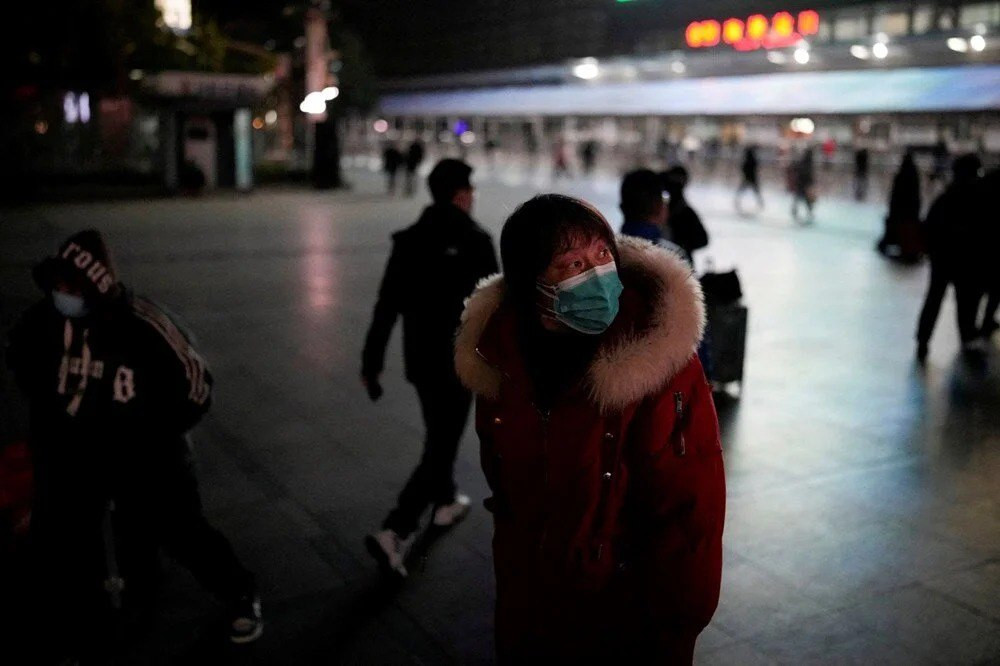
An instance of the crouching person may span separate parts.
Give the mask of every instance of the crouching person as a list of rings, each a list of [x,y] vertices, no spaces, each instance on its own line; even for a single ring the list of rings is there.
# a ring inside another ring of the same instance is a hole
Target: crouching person
[[[628,663],[691,664],[697,636],[713,616],[720,593],[725,486],[718,424],[709,386],[696,354],[704,319],[700,287],[682,258],[644,241],[614,237],[605,219],[590,205],[568,197],[544,194],[525,203],[506,222],[500,239],[503,275],[480,287],[468,301],[456,343],[456,369],[463,382],[476,393],[476,428],[481,441],[481,462],[493,495],[487,502],[494,519],[493,549],[497,589],[496,634],[500,663]]]
[[[94,619],[106,593],[102,586],[112,562],[106,509],[114,506],[114,532],[135,551],[130,559],[124,546],[120,565],[126,578],[125,597],[134,591],[128,568],[144,559],[141,555],[157,545],[191,572],[202,585],[228,606],[230,639],[236,643],[254,641],[263,630],[253,576],[242,566],[225,537],[208,524],[203,514],[187,434],[209,408],[213,378],[187,335],[156,305],[123,289],[101,235],[92,229],[70,237],[56,254],[35,267],[34,277],[46,296],[24,313],[10,335],[5,359],[29,402],[29,441],[37,481],[30,537],[36,551],[39,621],[52,651],[70,657],[92,650]]]

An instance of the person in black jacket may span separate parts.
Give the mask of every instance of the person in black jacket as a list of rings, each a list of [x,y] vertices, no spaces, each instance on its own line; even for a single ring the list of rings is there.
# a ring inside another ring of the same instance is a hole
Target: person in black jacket
[[[931,266],[929,286],[919,320],[917,334],[917,359],[923,364],[928,353],[928,346],[948,284],[955,285],[958,325],[963,351],[974,352],[979,333],[976,323],[979,307],[983,294],[985,249],[983,241],[985,232],[979,175],[981,162],[975,154],[966,154],[955,159],[953,166],[953,180],[946,190],[934,201],[925,221],[928,254]]]
[[[155,560],[149,551],[159,545],[230,608],[230,639],[239,643],[255,640],[263,629],[253,577],[240,563],[227,540],[207,522],[202,512],[187,433],[210,407],[213,379],[204,361],[175,321],[153,302],[128,292],[119,282],[110,254],[99,232],[88,229],[67,239],[57,253],[35,267],[34,278],[46,296],[25,312],[10,334],[5,360],[29,403],[29,441],[37,486],[30,528],[38,579],[39,631],[54,639],[46,644],[66,656],[88,651],[89,623],[101,601],[101,579],[115,577],[106,563],[117,553],[104,526],[110,514],[121,546],[121,564],[128,592],[142,588],[141,564]]]
[[[750,145],[745,148],[743,161],[741,165],[742,181],[736,192],[736,207],[738,212],[742,213],[742,195],[748,190],[754,193],[758,204],[758,209],[764,209],[764,202],[760,188],[759,181],[759,164],[755,145]]]
[[[667,170],[663,175],[665,191],[669,194],[668,228],[670,236],[669,240],[681,248],[689,264],[694,266],[693,257],[693,252],[708,245],[709,240],[707,232],[698,215],[686,200],[684,191],[689,179],[688,171],[683,167],[678,165]]]
[[[468,497],[458,492],[452,475],[458,445],[469,415],[472,395],[460,385],[453,365],[453,342],[465,301],[479,281],[499,270],[491,236],[470,218],[473,201],[473,187],[470,181],[471,167],[459,160],[443,159],[434,168],[427,179],[433,202],[413,225],[393,235],[394,245],[385,271],[363,353],[361,377],[372,399],[377,400],[382,392],[380,381],[387,344],[397,317],[402,316],[406,377],[416,388],[426,426],[423,455],[380,530],[365,539],[370,552],[385,569],[405,578],[407,574],[404,562],[423,512],[432,505],[434,526],[447,527],[464,517],[471,503]]]
[[[920,177],[912,151],[907,151],[894,178],[890,195],[888,215],[885,220],[885,231],[876,248],[884,255],[906,261],[915,261],[922,250],[919,238],[920,232],[919,228],[921,205],[921,190]]]
[[[416,173],[425,156],[425,149],[423,143],[418,136],[410,145],[407,151],[406,158],[406,183],[405,188],[407,196],[412,196],[415,192],[415,183]]]

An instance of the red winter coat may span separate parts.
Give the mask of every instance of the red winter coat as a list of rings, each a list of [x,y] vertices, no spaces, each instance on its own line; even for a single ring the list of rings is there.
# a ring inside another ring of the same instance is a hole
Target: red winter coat
[[[456,368],[463,383],[477,394],[476,426],[481,442],[482,465],[494,495],[486,503],[494,514],[494,557],[497,586],[496,633],[500,662],[523,663],[544,659],[551,663],[578,663],[607,658],[665,664],[690,663],[696,637],[711,619],[719,600],[725,485],[717,418],[710,389],[695,352],[703,330],[704,313],[700,288],[682,259],[645,241],[621,238],[619,275],[625,287],[618,317],[606,333],[580,387],[556,399],[550,411],[542,414],[532,403],[532,386],[520,351],[513,312],[504,301],[504,284],[500,276],[481,286],[469,299],[456,342]]]

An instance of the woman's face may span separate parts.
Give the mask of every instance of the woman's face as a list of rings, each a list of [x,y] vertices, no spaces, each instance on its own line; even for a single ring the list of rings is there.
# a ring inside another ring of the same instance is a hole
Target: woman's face
[[[599,266],[613,262],[613,255],[607,241],[599,237],[595,237],[588,239],[582,239],[566,251],[553,257],[548,266],[538,278],[542,283],[553,286],[561,282]]]

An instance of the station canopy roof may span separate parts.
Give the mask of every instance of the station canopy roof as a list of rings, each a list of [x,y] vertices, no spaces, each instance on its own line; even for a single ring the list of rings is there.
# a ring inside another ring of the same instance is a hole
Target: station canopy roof
[[[660,115],[706,116],[876,113],[885,112],[930,112],[1000,110],[1000,65],[974,65],[954,67],[802,72],[613,83],[594,82],[577,84],[492,87],[384,94],[379,108],[385,115],[460,116],[596,115],[605,116]]]

